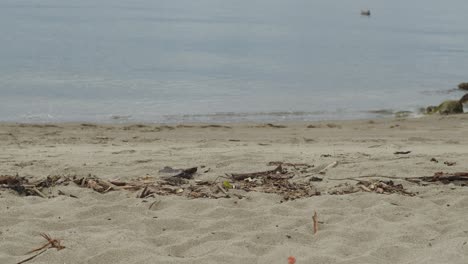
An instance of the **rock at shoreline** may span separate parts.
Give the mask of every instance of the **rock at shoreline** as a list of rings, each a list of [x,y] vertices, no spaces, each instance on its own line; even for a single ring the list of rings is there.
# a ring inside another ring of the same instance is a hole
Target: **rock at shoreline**
[[[452,100],[448,100],[443,102],[438,106],[430,106],[426,108],[426,113],[428,114],[432,114],[436,113],[448,115],[448,114],[452,114],[463,113],[463,106],[461,102],[461,99],[460,101]]]
[[[462,103],[463,104],[468,103],[468,93],[466,94],[459,100],[461,104]]]
[[[460,83],[458,86],[458,88],[464,90],[468,90],[468,82],[462,82],[464,83]]]
[[[413,113],[410,111],[399,111],[394,114],[396,118],[404,118],[408,117]]]

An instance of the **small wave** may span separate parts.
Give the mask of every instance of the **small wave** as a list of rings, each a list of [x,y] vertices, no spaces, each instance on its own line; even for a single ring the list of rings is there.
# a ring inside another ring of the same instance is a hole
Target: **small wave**
[[[380,109],[378,110],[372,110],[366,111],[367,113],[381,115],[393,115],[394,113],[394,111],[390,109]]]
[[[426,91],[422,91],[421,94],[426,95],[441,95],[450,94],[455,92],[459,92],[459,89],[455,88],[451,89],[438,90]]]

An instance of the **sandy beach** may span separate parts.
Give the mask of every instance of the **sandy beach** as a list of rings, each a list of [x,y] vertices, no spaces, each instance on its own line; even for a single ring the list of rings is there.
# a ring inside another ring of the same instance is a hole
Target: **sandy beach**
[[[195,124],[173,125],[139,124],[0,124],[0,175],[18,175],[34,181],[48,176],[79,177],[95,176],[106,180],[132,181],[138,179],[158,179],[172,174],[160,172],[166,166],[177,169],[198,168],[193,180],[224,182],[226,174],[268,171],[275,168],[270,162],[310,165],[301,171],[288,167],[295,176],[289,180],[312,186],[318,195],[288,200],[280,194],[238,190],[227,190],[240,195],[229,198],[189,198],[182,193],[136,198],[141,191],[115,190],[102,193],[72,183],[43,189],[48,198],[37,196],[22,196],[8,188],[0,187],[0,263],[17,263],[34,254],[25,254],[47,242],[39,234],[44,233],[60,240],[65,249],[59,250],[52,248],[26,263],[238,263],[288,263],[288,256],[295,256],[297,264],[354,263],[468,263],[468,188],[458,184],[418,183],[408,181],[403,178],[432,176],[437,172],[451,173],[468,171],[468,114],[447,116],[437,115],[415,119],[390,119],[259,124]],[[392,181],[414,195],[360,191],[340,194],[344,190],[355,187],[359,179]],[[318,214],[318,231],[314,234],[313,213]],[[328,164],[335,164],[319,174]],[[322,181],[309,181],[315,176]]]

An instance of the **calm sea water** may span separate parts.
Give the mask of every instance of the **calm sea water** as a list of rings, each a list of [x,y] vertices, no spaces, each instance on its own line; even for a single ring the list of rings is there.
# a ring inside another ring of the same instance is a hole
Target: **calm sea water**
[[[421,107],[462,96],[460,91],[447,92],[468,78],[468,0],[441,0],[287,0],[126,0],[1,0],[0,5],[0,121],[40,122],[69,121],[92,121],[111,122],[132,121],[163,122],[202,121],[206,122],[344,119],[372,117],[382,115],[371,111],[386,109],[390,111],[416,110]],[[360,9],[371,9],[372,17],[360,17]]]

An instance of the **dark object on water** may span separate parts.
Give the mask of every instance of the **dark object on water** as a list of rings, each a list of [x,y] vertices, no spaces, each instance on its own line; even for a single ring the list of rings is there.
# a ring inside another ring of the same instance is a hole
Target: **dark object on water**
[[[463,82],[465,83],[460,83],[458,86],[458,88],[464,90],[468,90],[468,82]]]
[[[370,10],[368,9],[364,10],[361,10],[360,14],[363,16],[370,16],[371,14]]]

